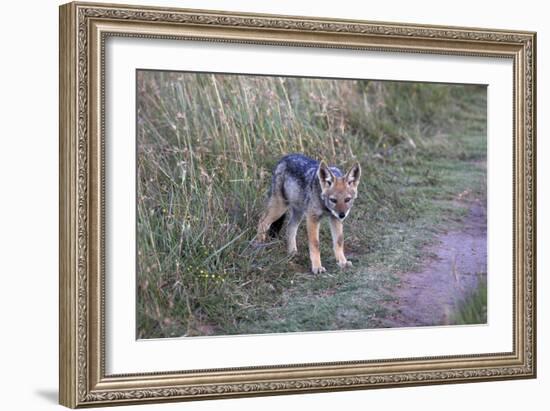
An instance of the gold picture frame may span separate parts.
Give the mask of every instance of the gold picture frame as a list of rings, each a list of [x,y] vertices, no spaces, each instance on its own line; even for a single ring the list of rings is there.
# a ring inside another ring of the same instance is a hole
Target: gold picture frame
[[[77,2],[60,6],[60,397],[60,403],[68,407],[76,407],[298,393],[526,378],[536,377],[536,122],[536,33],[526,32],[310,18],[299,17],[84,3]],[[110,36],[245,43],[271,45],[343,48],[412,53],[445,54],[459,56],[499,57],[513,60],[514,124],[513,206],[514,224],[514,273],[513,352],[455,356],[240,368],[126,375],[105,375],[105,326],[104,303],[105,284],[104,167],[104,42]]]

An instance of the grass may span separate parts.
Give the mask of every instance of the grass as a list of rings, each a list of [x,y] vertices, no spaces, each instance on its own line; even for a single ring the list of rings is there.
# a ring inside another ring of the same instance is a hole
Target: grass
[[[487,324],[487,283],[485,279],[481,279],[476,289],[460,303],[456,311],[452,316],[451,323],[454,324],[466,325],[473,324]]]
[[[480,86],[204,74],[149,71],[138,71],[137,88],[137,160],[138,338],[372,328],[380,325],[398,272],[413,269],[424,260],[423,248],[442,227],[459,226],[467,208],[457,206],[457,194],[467,191],[471,195],[484,196],[486,143],[486,89]],[[333,259],[327,223],[321,228],[321,255],[328,272],[317,276],[310,275],[304,226],[299,228],[298,255],[289,260],[283,239],[275,240],[271,246],[263,248],[252,247],[258,220],[264,204],[274,163],[284,154],[298,152],[347,168],[358,159],[363,169],[358,198],[345,225],[346,253],[355,265],[351,270],[339,271]]]

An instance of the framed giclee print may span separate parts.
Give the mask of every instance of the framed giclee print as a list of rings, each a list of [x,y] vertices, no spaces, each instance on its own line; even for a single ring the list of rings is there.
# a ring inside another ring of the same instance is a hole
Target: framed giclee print
[[[524,32],[78,3],[70,3],[60,8],[60,403],[70,407],[463,382],[535,377],[535,33]]]

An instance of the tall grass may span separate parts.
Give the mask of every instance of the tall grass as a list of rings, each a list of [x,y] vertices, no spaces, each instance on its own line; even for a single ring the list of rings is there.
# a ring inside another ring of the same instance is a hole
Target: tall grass
[[[487,324],[487,294],[488,296],[487,282],[484,275],[479,281],[477,287],[459,303],[456,311],[452,314],[450,323],[453,324],[467,325],[472,324]]]
[[[284,305],[285,293],[300,286],[294,274],[309,271],[304,241],[298,244],[300,253],[294,261],[287,259],[280,241],[265,249],[251,246],[274,164],[285,153],[300,152],[345,168],[355,161],[360,161],[364,169],[359,200],[352,213],[354,223],[346,227],[346,249],[363,256],[385,247],[379,233],[390,224],[414,219],[431,203],[424,197],[405,192],[404,186],[417,184],[432,190],[434,198],[445,196],[445,169],[430,168],[429,159],[453,158],[462,161],[484,155],[484,146],[469,147],[467,140],[449,139],[448,131],[465,131],[484,136],[485,92],[483,87],[353,80],[342,80],[138,71],[137,83],[137,161],[138,337],[143,338],[183,335],[229,334],[242,332],[252,320],[269,317],[270,310]],[[323,260],[331,260],[330,250],[323,250]],[[311,282],[311,277],[303,276],[299,282]]]

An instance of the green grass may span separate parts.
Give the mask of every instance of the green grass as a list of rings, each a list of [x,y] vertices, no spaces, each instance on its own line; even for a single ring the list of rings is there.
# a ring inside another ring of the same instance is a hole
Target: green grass
[[[456,204],[459,193],[467,192],[472,196],[485,196],[486,116],[486,92],[485,87],[348,80],[332,80],[138,71],[137,175],[138,179],[137,209],[138,287],[138,338],[147,338],[189,335],[233,334],[371,328],[379,325],[399,272],[415,268],[424,260],[423,249],[441,228],[458,227],[467,209]],[[310,275],[304,226],[299,228],[298,253],[292,260],[286,256],[284,239],[275,240],[271,246],[262,248],[252,246],[258,219],[265,201],[272,167],[282,155],[296,151],[346,168],[358,159],[363,169],[358,198],[345,225],[346,253],[354,264],[354,269],[339,271],[332,255],[328,223],[321,226],[321,257],[328,272],[317,276]]]
[[[451,319],[451,324],[467,325],[472,324],[483,324],[487,323],[487,283],[485,279],[480,279],[479,283],[476,289],[461,302],[453,315]]]

